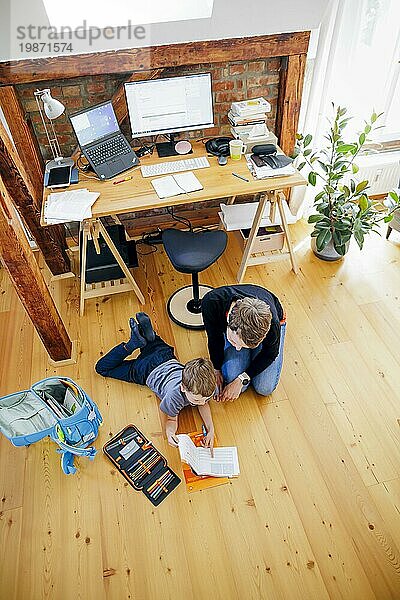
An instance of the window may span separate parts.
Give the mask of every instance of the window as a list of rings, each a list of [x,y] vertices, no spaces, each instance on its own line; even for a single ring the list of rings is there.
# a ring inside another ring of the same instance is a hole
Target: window
[[[385,126],[374,133],[374,141],[400,140],[400,2],[396,0],[356,0],[343,3],[343,10],[327,98],[348,108],[349,114],[355,117],[348,127],[349,129],[360,130],[363,124],[363,119],[368,119],[373,110],[385,113],[378,123]]]

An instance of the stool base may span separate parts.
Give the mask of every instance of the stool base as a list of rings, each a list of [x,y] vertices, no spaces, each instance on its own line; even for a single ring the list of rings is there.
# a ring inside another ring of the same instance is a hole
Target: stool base
[[[204,329],[202,314],[201,312],[192,312],[193,300],[193,288],[191,285],[178,289],[169,299],[167,305],[167,312],[172,321],[178,325],[187,329],[200,330]],[[199,285],[199,293],[200,301],[206,293],[213,289],[211,286]]]

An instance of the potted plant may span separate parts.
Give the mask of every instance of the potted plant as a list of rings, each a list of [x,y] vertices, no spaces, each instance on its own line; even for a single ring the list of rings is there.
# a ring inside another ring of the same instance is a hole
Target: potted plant
[[[343,132],[350,118],[346,116],[347,108],[333,105],[334,117],[329,122],[329,129],[324,137],[326,144],[322,149],[312,148],[312,135],[298,134],[295,155],[303,159],[297,167],[300,170],[307,165],[310,169],[308,176],[309,183],[314,187],[320,182],[323,189],[317,193],[314,199],[315,213],[310,215],[308,221],[314,225],[312,233],[312,247],[315,254],[325,260],[338,260],[346,254],[351,238],[354,237],[360,249],[362,249],[365,235],[373,231],[380,234],[378,224],[383,221],[387,222],[392,219],[392,214],[399,206],[399,198],[395,191],[389,193],[394,202],[388,214],[382,213],[382,204],[367,198],[368,180],[356,182],[353,177],[358,171],[355,159],[368,140],[368,136],[376,127],[376,123],[380,116],[374,112],[355,141],[349,143],[344,141]]]

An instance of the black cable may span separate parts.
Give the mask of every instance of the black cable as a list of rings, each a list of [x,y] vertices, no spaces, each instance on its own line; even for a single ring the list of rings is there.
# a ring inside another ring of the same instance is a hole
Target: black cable
[[[71,230],[67,224],[68,223],[64,223],[65,227],[67,230],[69,234],[69,235],[73,240],[75,244],[75,245],[79,246],[79,241],[77,241],[77,240],[72,233]]]
[[[176,221],[181,223],[187,226],[191,232],[193,231],[193,227],[191,221],[185,217],[180,217],[175,215],[173,209],[173,207],[168,207],[167,205],[167,211],[170,216]]]
[[[138,240],[136,243],[137,254],[141,256],[145,256],[156,252],[158,250],[157,249],[156,245],[144,239],[140,239],[142,240]],[[148,252],[140,252],[138,246],[141,244],[145,244],[151,247],[151,251],[150,249]]]

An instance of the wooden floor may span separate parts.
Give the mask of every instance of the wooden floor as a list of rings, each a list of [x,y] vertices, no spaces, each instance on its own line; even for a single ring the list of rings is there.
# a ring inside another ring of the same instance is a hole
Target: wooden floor
[[[273,396],[263,399],[250,390],[233,404],[211,404],[220,445],[238,445],[241,476],[227,485],[189,495],[182,483],[158,509],[128,486],[102,454],[101,446],[124,425],[134,422],[167,457],[173,469],[181,473],[178,452],[166,444],[161,431],[156,398],[148,389],[101,378],[92,368],[102,352],[128,337],[128,317],[141,309],[132,293],[88,301],[84,318],[78,318],[78,285],[67,279],[52,288],[71,337],[80,341],[79,360],[75,366],[53,369],[44,350],[4,274],[0,271],[0,365],[1,395],[28,387],[32,382],[56,373],[72,377],[96,400],[105,421],[95,445],[100,451],[94,461],[78,460],[79,473],[67,477],[62,473],[55,444],[46,439],[27,448],[15,448],[2,436],[0,440],[0,600],[79,600],[158,600],[337,599],[358,600],[400,598],[400,235],[393,232],[391,241],[371,236],[362,255],[354,246],[344,261],[331,265],[313,257],[307,240],[297,251],[301,272],[295,277],[286,259],[264,267],[249,267],[245,281],[266,286],[278,295],[289,314],[282,381]],[[207,353],[204,333],[186,331],[168,322],[164,300],[188,278],[173,271],[160,249],[142,259],[146,270],[138,272],[139,283],[149,296],[146,308],[160,333],[175,346],[182,361]],[[237,243],[231,239],[228,250],[219,262],[202,275],[202,281],[215,286],[232,283],[240,261]],[[181,431],[192,431],[201,421],[190,409],[181,418]],[[299,223],[293,228],[297,243],[304,239],[308,226]]]

